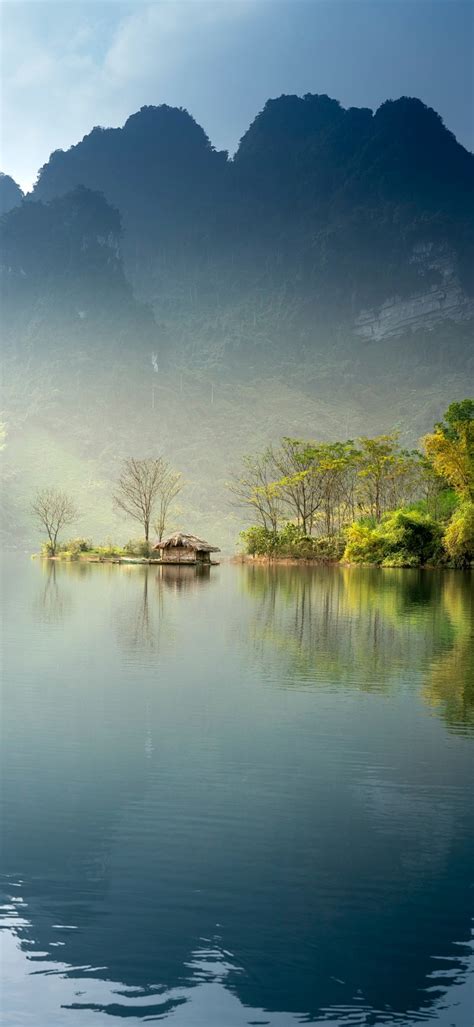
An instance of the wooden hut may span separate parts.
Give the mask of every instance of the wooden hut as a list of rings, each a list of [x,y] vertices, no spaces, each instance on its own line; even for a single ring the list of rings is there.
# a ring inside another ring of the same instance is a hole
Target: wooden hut
[[[177,532],[153,546],[153,551],[161,554],[161,563],[172,564],[182,564],[207,565],[211,564],[210,554],[214,552],[220,552],[219,548],[193,535]]]

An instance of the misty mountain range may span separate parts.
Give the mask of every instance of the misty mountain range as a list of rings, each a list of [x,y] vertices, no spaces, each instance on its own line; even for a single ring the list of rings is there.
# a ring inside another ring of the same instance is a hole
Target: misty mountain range
[[[325,95],[271,99],[244,135],[233,158],[215,148],[187,111],[166,106],[143,108],[118,129],[95,128],[68,152],[55,151],[40,171],[33,191],[25,198],[9,175],[0,177],[2,318],[4,339],[3,416],[8,429],[4,455],[5,533],[28,539],[27,495],[35,485],[62,484],[76,493],[85,512],[81,533],[134,533],[111,509],[110,487],[123,456],[163,452],[190,482],[182,501],[188,529],[212,532],[217,543],[233,536],[241,523],[225,498],[224,480],[242,454],[286,434],[315,438],[344,437],[399,427],[410,444],[437,419],[451,400],[469,394],[473,381],[474,157],[459,144],[435,112],[414,98],[386,102],[376,111],[343,107]]]

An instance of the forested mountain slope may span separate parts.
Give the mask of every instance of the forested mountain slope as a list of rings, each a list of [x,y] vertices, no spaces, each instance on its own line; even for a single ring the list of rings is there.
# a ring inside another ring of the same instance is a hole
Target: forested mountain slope
[[[8,175],[0,173],[0,216],[6,213],[22,202],[23,196],[22,191],[15,181]]]
[[[191,483],[182,498],[184,525],[227,541],[239,523],[228,507],[223,481],[241,454],[283,434],[338,438],[399,426],[410,443],[438,417],[449,402],[473,387],[472,272],[474,266],[473,159],[456,141],[436,113],[412,98],[386,102],[377,112],[344,108],[324,95],[271,99],[246,132],[233,159],[214,150],[205,134],[184,109],[145,107],[118,129],[95,129],[68,152],[56,151],[41,170],[32,194],[3,215],[0,229],[5,360],[3,416],[7,424],[4,479],[5,532],[26,538],[30,529],[25,507],[35,484],[67,484],[83,501],[83,531],[130,534],[133,528],[118,521],[111,504],[111,485],[123,456],[163,452]]]

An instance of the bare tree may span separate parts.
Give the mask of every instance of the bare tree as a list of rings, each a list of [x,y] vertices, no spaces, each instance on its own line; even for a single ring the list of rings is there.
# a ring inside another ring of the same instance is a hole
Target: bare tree
[[[164,534],[171,505],[182,490],[184,486],[181,474],[172,470],[170,466],[164,462],[164,474],[157,495],[158,510],[156,519],[153,526],[160,542],[162,541]]]
[[[150,527],[161,488],[168,469],[168,466],[162,457],[137,460],[133,457],[124,461],[122,473],[117,484],[117,490],[114,496],[114,502],[120,509],[142,525],[146,542],[149,542]]]
[[[273,451],[269,447],[261,454],[255,456],[249,455],[243,457],[241,468],[226,485],[235,498],[238,504],[250,507],[260,524],[266,529],[276,532],[282,516],[282,507],[281,490],[274,482],[276,474]]]
[[[67,494],[59,490],[46,488],[38,491],[31,507],[33,515],[48,535],[51,556],[55,556],[57,551],[57,542],[59,533],[62,529],[75,521],[79,515],[75,504]]]

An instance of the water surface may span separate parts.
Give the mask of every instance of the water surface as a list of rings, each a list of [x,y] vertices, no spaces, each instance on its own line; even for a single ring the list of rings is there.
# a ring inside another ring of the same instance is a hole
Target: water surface
[[[7,559],[2,578],[3,636],[1,787],[2,988],[0,1006],[4,1027],[100,1027],[117,1022],[168,1022],[175,1027],[242,1027],[247,1024],[434,1025],[472,1027],[474,1002],[472,929],[474,906],[474,664],[472,575],[463,573],[366,569],[220,566],[200,575],[194,569],[40,563],[17,556]]]

